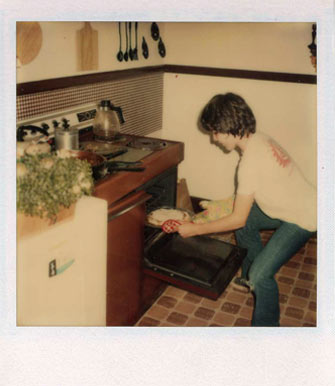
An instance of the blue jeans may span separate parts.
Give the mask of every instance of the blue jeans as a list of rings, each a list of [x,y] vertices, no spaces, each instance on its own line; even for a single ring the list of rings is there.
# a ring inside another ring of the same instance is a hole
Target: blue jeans
[[[251,326],[279,326],[280,311],[279,304],[279,292],[277,283],[274,276],[278,272],[282,265],[288,262],[293,255],[297,253],[302,246],[306,243],[313,233],[302,228],[295,224],[282,221],[277,219],[273,219],[269,217],[261,211],[257,204],[254,204],[249,215],[245,226],[235,232],[237,242],[239,246],[249,250],[243,262],[242,267],[242,277],[247,279],[255,298],[255,304]],[[259,230],[276,229],[271,238],[265,246],[263,246]]]

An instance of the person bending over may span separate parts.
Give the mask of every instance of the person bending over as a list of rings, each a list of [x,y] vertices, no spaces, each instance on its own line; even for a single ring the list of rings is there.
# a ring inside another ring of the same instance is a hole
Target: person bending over
[[[275,277],[281,266],[289,261],[317,230],[316,200],[316,188],[309,183],[287,152],[272,137],[260,132],[256,132],[256,121],[252,111],[242,97],[232,93],[215,95],[203,109],[200,119],[202,128],[212,135],[214,143],[221,144],[228,152],[238,148],[242,154],[238,169],[237,188],[233,211],[229,216],[203,224],[183,223],[177,230],[182,237],[187,237],[235,230],[238,245],[249,250],[243,262],[241,277],[235,278],[235,284],[249,287],[255,298],[255,304],[251,326],[279,326],[280,315],[278,286]],[[276,230],[269,241],[264,247],[259,232],[266,229]]]

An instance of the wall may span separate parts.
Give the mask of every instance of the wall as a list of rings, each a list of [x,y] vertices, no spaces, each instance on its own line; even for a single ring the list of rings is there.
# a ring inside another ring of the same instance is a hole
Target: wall
[[[18,63],[17,72],[17,83],[77,75],[95,72],[101,72],[165,64],[177,64],[263,71],[273,71],[295,73],[314,74],[314,69],[309,62],[309,51],[306,46],[311,43],[311,23],[223,23],[217,22],[203,23],[182,23],[178,22],[158,23],[159,29],[166,48],[167,55],[162,59],[158,53],[157,42],[152,39],[150,29],[152,23],[142,22],[138,23],[138,43],[139,57],[138,61],[119,62],[116,57],[119,47],[118,22],[91,22],[92,28],[98,32],[98,56],[99,67],[97,71],[77,71],[77,54],[76,33],[85,26],[83,22],[40,22],[42,33],[42,47],[37,57],[30,63],[23,66]],[[141,53],[141,43],[144,35],[149,48],[149,59],[144,59]],[[122,23],[123,39],[123,47],[125,46],[124,33],[124,23]]]
[[[239,159],[237,152],[225,154],[215,146],[210,144],[209,137],[201,133],[197,128],[197,119],[202,109],[209,99],[217,93],[234,92],[244,97],[253,110],[257,120],[257,130],[270,134],[282,144],[297,162],[309,181],[316,185],[317,177],[316,85],[192,75],[164,74],[164,104],[162,137],[178,140],[185,142],[185,159],[180,168],[180,177],[186,177],[191,195],[207,198],[218,199],[226,197],[233,193],[235,169]],[[310,63],[308,45],[311,41],[311,23],[166,23],[165,28],[170,54],[167,58],[168,63],[187,65],[267,71],[315,74],[314,69]]]
[[[247,23],[213,22],[193,23],[165,23],[164,30],[166,43],[169,48],[169,53],[166,57],[165,63],[174,64],[204,66],[223,68],[239,69],[306,74],[315,74],[309,58],[310,52],[307,47],[311,42],[312,23],[299,23],[267,22],[263,23],[251,22]]]
[[[135,61],[119,62],[116,57],[119,50],[119,31],[117,22],[91,22],[92,28],[98,32],[98,61],[99,65],[98,70],[92,71],[78,71],[77,62],[77,48],[76,33],[85,26],[83,22],[39,22],[42,30],[42,47],[37,57],[31,62],[25,65],[18,64],[17,69],[17,83],[29,82],[33,81],[78,75],[96,72],[113,71],[146,66],[150,66],[163,64],[163,58],[158,54],[157,42],[152,39],[150,31],[151,23],[142,22],[138,23],[138,52],[139,60]],[[142,55],[141,45],[143,35],[149,47],[149,56],[146,60]],[[125,40],[124,23],[122,23],[122,40],[123,50],[125,50]],[[159,23],[160,33],[164,37],[164,24]],[[132,48],[134,45],[134,24],[133,22],[132,33]]]

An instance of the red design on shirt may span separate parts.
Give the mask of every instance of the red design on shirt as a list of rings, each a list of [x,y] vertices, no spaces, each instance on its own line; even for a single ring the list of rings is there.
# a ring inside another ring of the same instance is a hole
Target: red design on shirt
[[[284,149],[283,149],[276,143],[271,140],[269,140],[269,144],[271,148],[273,156],[274,156],[276,160],[279,164],[281,166],[284,168],[288,166],[291,162],[291,160],[289,156],[285,151]]]

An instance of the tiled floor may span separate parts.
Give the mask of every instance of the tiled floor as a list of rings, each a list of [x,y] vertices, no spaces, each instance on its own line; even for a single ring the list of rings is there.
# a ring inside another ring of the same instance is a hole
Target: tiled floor
[[[252,294],[241,292],[230,284],[216,301],[210,300],[169,285],[162,294],[138,322],[135,326],[160,326],[164,327],[219,326],[225,327],[240,326],[250,326],[254,300]],[[279,286],[281,315],[280,323],[281,327],[316,327],[316,290],[317,268],[317,245],[316,238],[309,241],[290,261],[281,268],[276,277]],[[271,232],[263,232],[262,237],[264,244],[271,236]]]

